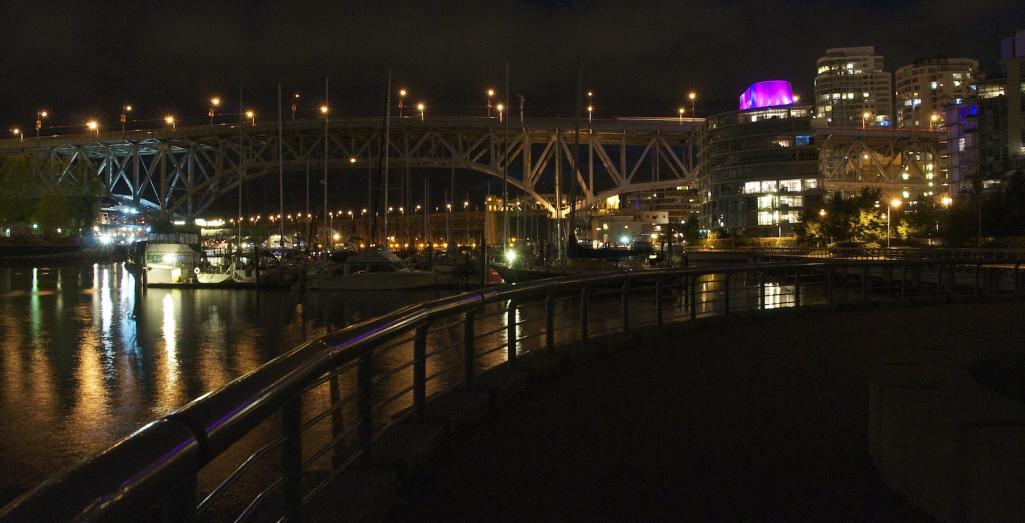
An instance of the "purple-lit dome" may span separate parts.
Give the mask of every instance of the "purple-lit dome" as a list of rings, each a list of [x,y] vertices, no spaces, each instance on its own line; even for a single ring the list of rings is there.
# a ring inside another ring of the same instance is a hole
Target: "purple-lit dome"
[[[790,105],[795,103],[792,87],[790,81],[780,80],[771,80],[753,83],[749,86],[745,92],[740,95],[740,110],[744,110],[776,106]]]

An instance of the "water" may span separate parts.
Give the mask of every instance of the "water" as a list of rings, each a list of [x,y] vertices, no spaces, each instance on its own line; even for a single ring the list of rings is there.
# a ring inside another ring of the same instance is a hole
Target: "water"
[[[440,296],[440,291],[366,293],[312,293],[302,296],[294,292],[227,289],[149,289],[137,297],[134,279],[120,263],[54,267],[0,267],[0,471],[0,506],[55,472],[101,450],[145,424],[255,368],[306,339],[404,305]]]

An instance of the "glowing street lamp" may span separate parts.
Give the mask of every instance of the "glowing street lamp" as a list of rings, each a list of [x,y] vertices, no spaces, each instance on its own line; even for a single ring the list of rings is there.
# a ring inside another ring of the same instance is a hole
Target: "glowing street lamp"
[[[256,113],[252,110],[246,110],[245,113],[245,117],[250,120],[250,124],[255,127],[255,119]]]
[[[349,158],[349,163],[354,165],[355,164],[357,163],[357,158],[354,156],[353,156]]]
[[[930,115],[930,130],[934,130],[934,128],[936,124],[939,120],[939,115],[935,113],[934,113]]]
[[[398,106],[399,118],[403,118],[403,110],[405,107],[405,99],[408,93],[406,89],[403,88],[398,91]]]
[[[887,209],[887,248],[890,249],[891,227],[891,210],[899,208],[903,203],[899,198],[893,198],[888,202]]]
[[[11,133],[19,138],[19,141],[23,141],[24,135],[23,137],[23,132],[18,128],[13,128],[12,130],[11,128]]]
[[[208,114],[209,122],[212,127],[213,121],[216,113],[216,109],[220,106],[221,102],[220,97],[214,97],[210,99],[208,110]]]
[[[176,120],[174,116],[172,115],[166,115],[164,119],[165,123],[172,128],[172,131],[176,131]]]
[[[692,115],[696,117],[696,96],[697,96],[696,92],[692,91],[688,93],[688,98],[691,102],[692,106]]]
[[[498,103],[496,107],[497,110],[499,115],[499,121],[502,122],[504,117],[504,106],[502,103]]]
[[[42,126],[42,120],[48,117],[48,112],[45,110],[37,111],[37,118],[35,124],[35,129],[37,137],[39,137]]]
[[[945,196],[941,198],[941,203],[945,208],[949,208],[953,204],[953,199],[949,196]]]
[[[863,112],[862,117],[863,129],[866,129],[867,124],[867,120],[871,117],[871,113],[867,111]]]
[[[685,108],[681,106],[681,107],[678,108],[679,122],[681,126],[683,123],[683,119],[685,111]]]
[[[122,128],[122,132],[125,132],[126,124],[128,119],[128,115],[133,109],[131,105],[124,105],[122,109],[120,116],[120,121]]]
[[[588,118],[588,122],[591,123],[592,121],[592,117],[594,108],[591,104],[587,106]]]
[[[296,112],[298,108],[298,103],[301,97],[300,93],[297,92],[293,94],[292,101],[290,108],[291,114],[291,118],[294,122]]]
[[[425,113],[426,105],[422,102],[418,103],[416,107],[419,112],[419,114],[421,121],[424,121],[425,117]]]
[[[326,105],[321,105],[319,109],[321,115],[322,115],[326,116],[329,112],[329,107]]]
[[[93,132],[94,134],[98,135],[99,125],[98,127],[98,122],[95,120],[91,120],[87,122],[86,123],[86,128],[87,128],[89,132]]]
[[[820,209],[819,214],[820,217],[824,217],[827,215],[827,211],[824,209]]]
[[[492,99],[495,94],[495,90],[490,88],[486,90],[487,100],[487,115],[489,119],[491,116],[492,103]]]

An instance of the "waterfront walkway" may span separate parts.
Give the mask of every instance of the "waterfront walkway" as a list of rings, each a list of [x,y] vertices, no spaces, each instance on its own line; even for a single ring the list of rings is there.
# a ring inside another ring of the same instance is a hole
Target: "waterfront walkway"
[[[755,520],[760,521],[926,521],[930,519],[885,488],[867,453],[868,376],[871,365],[881,357],[905,348],[952,350],[1025,349],[1025,304],[1015,303],[946,305],[833,312],[816,311],[761,318],[713,320],[700,325],[678,325],[634,336],[631,348],[613,350],[530,388],[498,409],[488,421],[449,448],[426,476],[409,481],[401,503],[391,513],[392,520],[547,521]]]

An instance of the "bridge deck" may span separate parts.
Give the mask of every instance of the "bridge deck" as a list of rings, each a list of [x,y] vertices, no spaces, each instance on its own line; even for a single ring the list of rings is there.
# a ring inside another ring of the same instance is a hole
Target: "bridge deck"
[[[435,472],[393,516],[394,521],[419,520],[489,521],[494,520],[645,520],[918,521],[930,520],[883,486],[869,457],[867,442],[868,373],[872,362],[899,349],[981,350],[1018,347],[1025,343],[1025,332],[1019,328],[1023,305],[1019,304],[953,305],[907,309],[847,312],[842,323],[824,313],[749,320],[723,328],[717,323],[697,332],[664,330],[635,344],[645,349],[613,353],[512,401],[468,441],[458,445]]]

